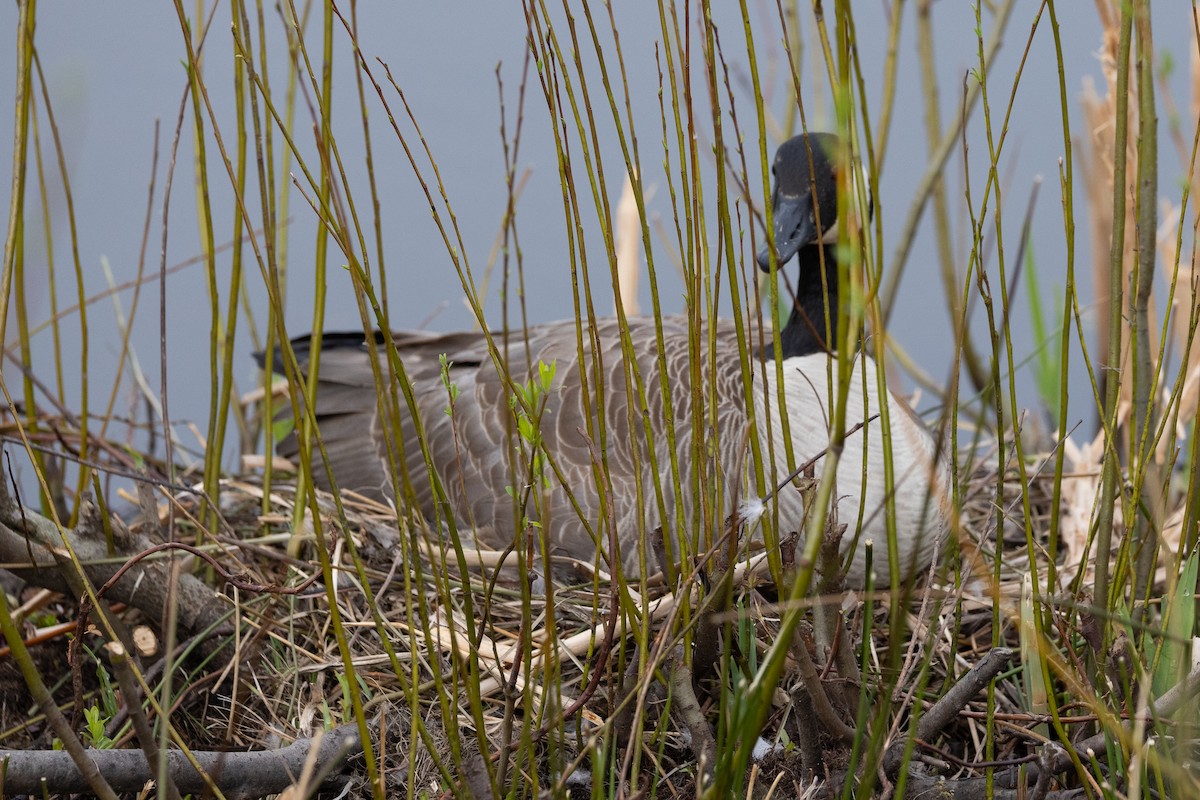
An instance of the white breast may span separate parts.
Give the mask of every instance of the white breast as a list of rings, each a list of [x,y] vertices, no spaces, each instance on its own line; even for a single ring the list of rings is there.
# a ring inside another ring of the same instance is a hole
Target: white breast
[[[846,408],[846,431],[864,420],[871,420],[847,438],[838,468],[831,509],[839,523],[848,526],[842,541],[843,558],[855,547],[847,572],[846,585],[860,588],[865,582],[865,554],[861,542],[874,541],[873,569],[878,587],[888,586],[887,535],[888,493],[885,483],[885,448],[890,446],[894,478],[895,544],[902,581],[929,567],[935,545],[943,541],[949,529],[949,472],[933,438],[903,401],[886,392],[889,414],[890,438],[880,411],[875,361],[864,355],[855,359]],[[773,363],[767,366],[767,384],[756,383],[755,399],[764,454],[773,448],[779,480],[828,447],[837,369],[836,358],[821,354],[785,359],[782,364],[787,421],[793,445],[794,463],[788,464]],[[797,489],[786,487],[779,498],[781,534],[801,528],[803,510]],[[821,476],[824,458],[815,464],[815,475]],[[769,404],[770,425],[762,425]]]

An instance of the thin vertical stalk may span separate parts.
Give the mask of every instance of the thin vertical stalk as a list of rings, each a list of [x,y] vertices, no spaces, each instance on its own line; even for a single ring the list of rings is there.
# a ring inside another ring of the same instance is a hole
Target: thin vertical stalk
[[[887,45],[883,71],[883,96],[880,111],[878,116],[877,137],[874,141],[875,149],[874,161],[878,171],[882,172],[885,159],[896,92],[897,54],[902,22],[905,10],[905,0],[900,0],[891,6]]]
[[[1136,71],[1138,83],[1139,119],[1137,217],[1137,256],[1133,296],[1130,301],[1134,323],[1131,355],[1133,367],[1134,397],[1133,427],[1131,445],[1131,471],[1135,477],[1133,507],[1135,511],[1132,542],[1136,556],[1134,599],[1147,600],[1157,555],[1157,534],[1160,480],[1155,467],[1151,432],[1156,429],[1155,407],[1151,400],[1156,374],[1150,346],[1149,310],[1155,269],[1157,234],[1157,130],[1151,21],[1148,0],[1138,0],[1135,7],[1137,43]],[[1143,502],[1148,512],[1142,513]],[[1123,182],[1115,185],[1123,189]]]
[[[38,429],[37,419],[38,415],[31,369],[32,359],[28,317],[28,304],[25,289],[26,276],[25,263],[25,238],[24,211],[22,202],[21,222],[16,231],[14,247],[12,291],[16,302],[14,307],[18,331],[18,345],[20,356],[20,363],[23,368],[23,394],[26,407],[25,412],[27,429],[32,433]],[[33,122],[34,144],[39,156],[38,167],[39,184],[44,209],[46,204],[44,184],[41,180],[40,148],[37,141],[36,110],[30,116]],[[31,455],[36,469],[43,470],[41,454],[35,451]],[[44,494],[41,499],[42,507],[46,508],[50,498]],[[44,215],[48,231],[50,218]]]
[[[210,419],[215,417],[218,392],[216,327],[219,323],[219,309],[216,286],[216,273],[208,189],[204,128],[201,102],[200,47],[204,37],[205,26],[193,31],[184,11],[182,0],[175,0],[175,8],[188,54],[185,66],[192,103],[195,169],[195,185],[200,243],[205,262],[210,304],[211,323],[214,329],[210,341]],[[172,708],[174,699],[174,655],[178,632],[178,608],[172,591],[166,613],[163,637],[167,654],[167,664],[160,687],[161,704],[165,708]],[[167,756],[171,724],[162,724],[159,729],[159,759],[155,767],[160,792],[164,794],[169,783],[169,763]],[[164,420],[166,403],[167,362],[165,356],[166,331],[164,326],[161,332],[162,360],[161,368],[164,390]],[[177,581],[179,572],[178,561],[172,559],[169,580]],[[204,20],[202,1],[198,0],[196,21]],[[206,503],[205,520],[212,520],[209,507]],[[173,535],[173,526],[168,526],[168,535]],[[174,469],[168,457],[168,470]]]
[[[196,36],[191,52],[195,55],[186,65],[191,94],[193,121],[193,150],[197,221],[200,246],[204,261],[209,305],[210,332],[209,349],[209,423],[208,438],[213,434],[213,426],[219,415],[220,380],[219,365],[221,335],[220,295],[215,254],[215,242],[208,175],[206,132],[199,85],[202,81],[203,60],[200,45],[204,28],[193,31],[186,21],[181,2],[177,3],[178,14],[185,37]],[[216,498],[218,486],[207,465],[213,460],[206,454],[204,485],[207,496]],[[215,521],[213,506],[206,506],[204,513],[204,528],[213,528]],[[197,0],[196,20],[204,19],[203,0]],[[205,444],[211,445],[211,438]]]
[[[36,10],[36,0],[26,0],[20,3],[16,37],[17,58],[13,139],[13,160],[10,205],[4,249],[2,274],[0,272],[0,342],[7,341],[6,334],[9,304],[20,235],[23,221],[31,88],[31,71]]]
[[[213,374],[214,390],[218,391],[216,412],[209,420],[204,470],[206,492],[210,498],[216,498],[220,490],[221,465],[232,395],[234,367],[234,345],[237,330],[239,297],[241,293],[244,247],[242,243],[243,222],[242,203],[234,207],[233,220],[231,263],[225,319],[214,332],[215,341],[220,357],[220,372]],[[246,75],[246,60],[234,58],[234,103],[236,111],[236,180],[233,189],[244,202],[247,172],[246,156],[248,143],[246,114],[248,81]],[[233,35],[237,36],[243,20],[238,3],[230,3]],[[208,521],[215,526],[217,511],[215,506],[208,506]]]
[[[36,50],[32,44],[32,27],[29,31],[29,43],[32,66],[37,73],[45,111],[53,143],[65,200],[79,315],[80,357],[79,374],[84,377],[80,382],[80,405],[77,417],[79,423],[78,436],[78,456],[81,464],[76,484],[76,491],[69,525],[75,524],[85,488],[90,484],[92,470],[87,464],[91,453],[89,387],[86,378],[90,361],[87,301],[79,244],[74,198],[68,171],[66,155]],[[6,304],[12,287],[8,283],[2,290]],[[21,215],[23,224],[23,197],[20,201],[22,206]]]
[[[770,430],[772,413],[779,413],[785,460],[790,469],[796,461],[784,397],[783,363],[780,338],[773,334],[771,344],[773,351],[772,363],[763,369],[774,370],[777,408],[772,409],[769,403],[763,405],[761,419],[751,391],[754,376],[748,358],[742,357],[742,375],[748,431]],[[766,481],[773,483],[778,480],[776,466],[779,462],[775,452],[776,436],[766,437],[767,451],[764,455],[757,433],[749,437],[751,462],[757,486],[763,486]],[[741,6],[749,72],[754,90],[757,123],[760,130],[765,130],[766,113],[763,104],[760,74],[755,53],[748,4],[742,0]],[[760,136],[758,147],[766,236],[773,236],[774,214],[770,164],[765,138]],[[771,331],[781,331],[777,250],[772,246],[768,278],[769,305],[772,317]],[[783,577],[782,564],[775,548],[768,542],[768,559],[772,576],[778,581]],[[801,108],[798,73],[792,71],[796,102],[788,105]],[[741,309],[735,294],[734,313],[740,317]],[[730,274],[731,289],[736,293],[736,282]],[[772,525],[774,535],[778,537],[777,525]],[[792,47],[784,44],[790,54]],[[738,330],[743,329],[739,319]],[[772,521],[776,518],[773,510]]]
[[[325,3],[324,8],[323,29],[322,80],[319,90],[319,140],[316,145],[321,152],[321,166],[317,203],[322,210],[329,208],[332,189],[332,136],[331,123],[333,48],[333,3]],[[310,404],[315,400],[318,377],[327,290],[327,266],[329,231],[325,225],[318,225],[315,246],[315,277],[314,300],[308,365],[305,378],[305,394]],[[314,425],[307,416],[299,423],[297,432],[302,461],[306,454],[311,458],[313,439],[317,434]],[[302,472],[297,487],[296,517],[304,513],[303,493],[312,489],[308,473]],[[296,549],[301,544],[297,539],[289,547],[289,551]],[[295,18],[294,6],[291,12]],[[298,43],[302,53],[303,45]]]
[[[281,147],[280,182],[277,189],[274,180],[273,127],[266,123],[262,134],[265,158],[261,160],[267,174],[259,179],[268,181],[269,205],[264,205],[264,217],[270,220],[270,225],[264,228],[265,248],[269,274],[278,286],[278,303],[269,303],[264,352],[275,353],[277,317],[284,314],[282,304],[286,301],[288,226],[277,222],[288,218],[290,199],[289,177],[292,152],[290,147]],[[288,69],[286,85],[284,118],[279,122],[285,141],[290,140],[294,128],[296,97],[299,81],[297,62],[297,41],[306,27],[312,0],[305,5],[303,18],[284,25],[288,44]],[[262,0],[257,0],[256,5],[260,35],[260,53],[261,89],[267,112],[272,112],[268,68]],[[264,427],[264,452],[274,453],[274,435],[275,397],[266,385],[261,413],[266,423]],[[273,459],[267,458],[263,473],[264,490],[262,504],[264,514],[270,507],[270,493],[273,481]],[[280,12],[286,22],[292,13],[293,4],[281,4]],[[267,370],[263,380],[269,383],[271,372]]]
[[[1047,0],[1046,6],[1055,49],[1064,152],[1060,168],[1060,174],[1066,254],[1066,272],[1060,348],[1060,379],[1057,430],[1067,431],[1069,407],[1068,391],[1071,344],[1071,310],[1075,291],[1075,235],[1073,158],[1068,100],[1060,27],[1057,18],[1054,0]],[[1050,517],[1047,567],[1044,588],[1047,593],[1055,591],[1057,580],[1055,556],[1058,552],[1060,515],[1053,513]],[[1061,508],[1065,447],[1056,447],[1055,452],[1051,508]],[[1049,709],[1053,729],[1061,741],[1069,740],[1062,718],[1059,702],[1050,702]],[[1041,658],[1040,664],[1046,685],[1054,685],[1049,658]],[[1041,607],[1043,629],[1050,629],[1053,623],[1051,607],[1047,604]],[[1078,773],[1082,775],[1083,767],[1078,755],[1072,747],[1067,749]]]
[[[942,281],[956,338],[960,345],[962,358],[975,391],[982,391],[989,386],[989,378],[974,347],[965,319],[957,288],[959,281],[950,230],[949,209],[943,172],[939,169],[931,186],[933,223]],[[931,14],[932,0],[919,0],[917,7],[917,48],[925,102],[925,123],[929,158],[934,159],[942,127],[939,105],[939,87],[933,45]]]
[[[51,326],[52,336],[56,394],[60,401],[65,400],[60,326],[57,322],[57,285],[53,243],[54,239],[41,144],[36,102],[36,98],[31,97],[30,119],[45,242],[47,289],[46,293],[50,309],[50,319],[56,322]],[[28,432],[35,433],[39,428],[32,372],[27,371],[24,376],[24,397],[26,405],[26,424]],[[62,509],[63,481],[47,482],[52,493],[41,492],[41,505],[45,516],[51,516],[50,507],[57,502]],[[32,367],[31,338],[34,333],[23,326],[19,335],[22,361],[28,371]],[[44,475],[45,460],[41,452],[30,451],[35,470]],[[18,323],[23,315],[24,300],[17,297]],[[23,253],[18,253],[14,265],[23,265]],[[15,277],[19,287],[22,279]]]
[[[1132,28],[1132,11],[1128,4],[1122,4],[1117,60],[1116,112],[1114,141],[1112,239],[1110,247],[1108,316],[1111,323],[1108,346],[1109,359],[1118,361],[1104,366],[1109,370],[1104,409],[1105,455],[1102,468],[1100,505],[1097,516],[1096,559],[1094,601],[1098,608],[1107,608],[1110,591],[1108,568],[1111,553],[1114,515],[1121,465],[1116,443],[1117,416],[1120,399],[1120,363],[1123,302],[1122,269],[1125,240],[1125,194],[1127,162],[1126,156],[1128,133],[1129,62]],[[1107,614],[1098,614],[1097,618],[1107,647],[1110,626]]]

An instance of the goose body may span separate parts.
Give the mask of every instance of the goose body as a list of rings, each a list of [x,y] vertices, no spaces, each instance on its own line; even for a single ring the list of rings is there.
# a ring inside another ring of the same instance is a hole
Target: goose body
[[[856,589],[866,584],[865,542],[872,541],[876,547],[874,558],[875,586],[889,586],[886,543],[889,494],[884,477],[885,452],[890,449],[893,468],[892,498],[896,524],[896,553],[902,582],[928,570],[937,547],[943,543],[950,529],[951,504],[949,467],[933,437],[904,401],[887,392],[889,426],[883,426],[881,404],[872,391],[861,388],[876,386],[876,363],[867,355],[858,355],[852,363],[853,374],[846,403],[846,431],[864,422],[859,429],[848,434],[839,463],[830,514],[836,523],[847,525],[840,548],[844,558],[853,549],[846,571],[845,585]],[[838,372],[836,360],[824,353],[787,358],[782,361],[789,430],[799,464],[827,448],[830,436],[830,398],[835,396]],[[781,414],[774,414],[769,435],[778,449],[785,436]],[[779,474],[788,475],[784,455],[777,449],[776,464]],[[774,403],[775,374],[767,369],[767,391]],[[820,476],[824,459],[817,461],[814,474]]]
[[[699,353],[700,384],[696,386],[686,318],[663,318],[661,353],[654,319],[628,319],[628,337],[646,398],[631,398],[619,321],[608,318],[583,331],[582,360],[575,320],[530,327],[526,341],[514,337],[505,363],[514,382],[523,383],[538,375],[538,364],[555,365],[538,428],[547,457],[545,481],[529,480],[527,451],[512,469],[517,434],[508,385],[500,378],[483,333],[392,334],[410,383],[430,460],[459,531],[495,548],[508,547],[516,535],[515,500],[529,483],[544,501],[527,509],[551,554],[613,570],[619,564],[629,578],[656,573],[663,567],[647,535],[660,525],[677,560],[681,537],[689,537],[689,553],[707,548],[718,531],[699,524],[702,517],[719,527],[738,500],[767,494],[773,485],[756,485],[747,443],[750,431],[736,329],[731,322],[717,322],[712,351]],[[788,464],[774,363],[754,359],[750,397],[758,423],[754,426],[764,460],[774,453],[775,481],[828,447],[830,380],[836,381],[836,358],[818,346],[813,316],[823,330],[826,293],[836,309],[836,288],[819,270],[834,257],[809,230],[793,230],[797,214],[788,210],[779,165],[789,141],[776,159],[776,240],[781,264],[799,251],[802,270],[795,310],[781,335],[783,391],[794,462]],[[393,498],[392,462],[406,475],[421,511],[434,518],[436,494],[417,436],[417,425],[401,397],[399,431],[390,432],[379,411],[370,353],[359,334],[324,337],[314,412],[338,487],[378,498]],[[866,572],[862,541],[875,541],[877,585],[887,585],[887,492],[884,487],[885,431],[876,394],[875,364],[859,354],[847,404],[846,428],[870,420],[845,440],[831,512],[847,527],[842,543],[848,586],[863,586]],[[932,437],[902,401],[885,392],[889,409],[897,557],[902,581],[929,567],[933,551],[949,530],[948,470]],[[789,485],[777,494],[779,532],[804,531],[804,510],[800,492]],[[682,492],[676,496],[671,475],[671,427]],[[329,479],[314,453],[313,481],[329,487]],[[296,456],[296,440],[292,435],[279,444],[282,456]],[[660,387],[664,368],[671,401],[672,426]],[[612,519],[619,552],[610,554],[608,520]],[[297,355],[305,369],[307,340],[296,340]],[[806,152],[804,165],[796,168],[806,184],[812,185]],[[705,514],[695,507],[696,496],[705,496]],[[834,206],[821,196],[821,209]]]

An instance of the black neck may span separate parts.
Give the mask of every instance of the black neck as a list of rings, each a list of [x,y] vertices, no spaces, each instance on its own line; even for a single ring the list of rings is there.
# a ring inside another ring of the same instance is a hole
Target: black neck
[[[837,272],[834,247],[827,245],[812,245],[800,249],[797,255],[799,270],[795,302],[792,312],[780,335],[782,358],[788,358],[834,351],[833,341],[836,336],[838,305]],[[771,347],[765,356],[768,360],[774,356]]]

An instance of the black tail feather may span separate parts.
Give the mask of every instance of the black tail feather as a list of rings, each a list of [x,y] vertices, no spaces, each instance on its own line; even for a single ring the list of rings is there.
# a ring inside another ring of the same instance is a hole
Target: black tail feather
[[[363,349],[367,340],[361,331],[336,331],[323,333],[321,339],[321,351],[343,349]],[[292,338],[291,345],[297,360],[303,370],[308,361],[311,349],[312,333]],[[282,352],[277,346],[271,354],[272,373],[285,374]],[[252,355],[260,369],[265,369],[267,360],[265,351],[257,351]],[[381,331],[374,331],[373,334],[377,343],[382,344],[384,340]]]

